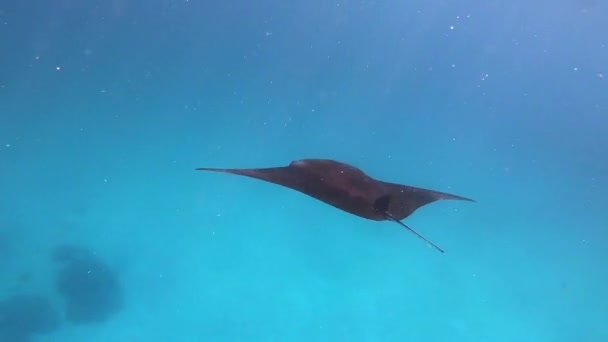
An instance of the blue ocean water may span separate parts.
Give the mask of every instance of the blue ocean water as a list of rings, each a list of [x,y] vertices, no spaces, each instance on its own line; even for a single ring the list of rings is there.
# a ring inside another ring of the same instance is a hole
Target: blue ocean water
[[[172,0],[52,1],[0,1],[0,342],[197,341],[551,341],[608,341],[607,245],[608,135],[608,3],[601,1],[522,1],[481,2],[411,1],[234,1]],[[196,167],[279,167],[301,158],[327,158],[348,162],[378,179],[458,194],[478,202],[440,201],[419,209],[404,221],[447,252],[438,253],[394,223],[368,221],[337,210],[294,191],[236,176],[195,172]]]

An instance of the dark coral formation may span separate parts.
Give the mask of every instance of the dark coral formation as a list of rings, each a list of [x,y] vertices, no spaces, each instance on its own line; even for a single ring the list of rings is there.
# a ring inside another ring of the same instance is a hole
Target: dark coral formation
[[[47,298],[40,295],[20,294],[0,301],[0,341],[23,342],[29,341],[32,335],[39,335],[51,333],[59,328],[60,324],[60,318],[58,313],[52,306]]]
[[[57,292],[64,298],[66,305],[66,319],[75,324],[100,323],[108,319],[123,308],[123,292],[119,280],[114,271],[87,249],[70,245],[62,245],[55,248],[52,255],[53,260],[60,263],[61,267],[56,279]]]

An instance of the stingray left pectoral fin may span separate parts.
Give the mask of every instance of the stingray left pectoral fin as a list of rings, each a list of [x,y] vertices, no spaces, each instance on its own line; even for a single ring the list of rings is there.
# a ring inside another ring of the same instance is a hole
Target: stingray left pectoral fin
[[[393,221],[399,224],[424,241],[430,246],[442,253],[446,252],[441,248],[436,245],[408,226],[387,212],[385,212],[385,216],[386,216],[388,220]]]

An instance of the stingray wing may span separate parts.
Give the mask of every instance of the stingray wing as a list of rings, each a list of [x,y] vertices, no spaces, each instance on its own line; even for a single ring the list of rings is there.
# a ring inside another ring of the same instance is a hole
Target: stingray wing
[[[283,167],[260,168],[254,169],[233,169],[211,168],[198,168],[195,170],[204,171],[218,172],[244,176],[265,181],[299,191],[305,191],[306,183],[301,173],[298,169],[287,166]]]
[[[447,193],[404,185],[384,182],[382,182],[385,187],[385,192],[390,199],[388,206],[388,209],[392,216],[398,220],[401,220],[411,215],[414,211],[423,206],[439,200],[461,200],[475,202],[475,201],[469,198]]]

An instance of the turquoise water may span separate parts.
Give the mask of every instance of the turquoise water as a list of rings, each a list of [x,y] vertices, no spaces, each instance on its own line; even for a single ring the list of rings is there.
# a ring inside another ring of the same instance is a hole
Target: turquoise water
[[[608,4],[599,1],[530,3],[522,0],[490,4],[472,2],[330,1],[287,2],[283,1],[52,1],[0,2],[0,338],[1,342],[46,341],[510,341],[608,341],[607,248],[607,180],[608,74]],[[337,210],[294,191],[237,176],[194,172],[195,167],[279,167],[301,158],[329,158],[349,163],[382,180],[443,191],[473,198],[478,202],[441,201],[421,208],[404,222],[447,251],[439,254],[394,223],[368,221]]]

